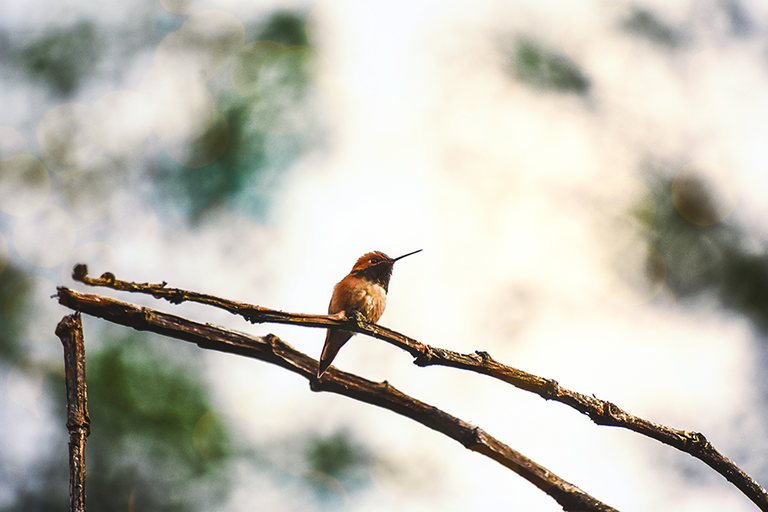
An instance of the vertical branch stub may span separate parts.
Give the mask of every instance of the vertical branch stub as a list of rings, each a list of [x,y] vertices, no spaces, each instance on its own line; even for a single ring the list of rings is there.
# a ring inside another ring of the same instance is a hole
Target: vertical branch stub
[[[69,431],[70,503],[69,512],[85,512],[85,441],[90,432],[90,421],[87,405],[87,396],[85,374],[85,360],[84,341],[80,313],[76,312],[63,318],[56,328],[56,334],[60,339],[63,345],[67,402],[67,427]]]

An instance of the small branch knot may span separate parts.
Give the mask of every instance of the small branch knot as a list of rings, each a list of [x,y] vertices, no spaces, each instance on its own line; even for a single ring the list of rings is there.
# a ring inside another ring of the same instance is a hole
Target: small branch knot
[[[280,341],[280,338],[270,332],[263,337],[264,341],[268,344],[272,351],[274,353]]]
[[[107,284],[114,284],[116,278],[114,274],[110,272],[105,272],[100,276],[99,280],[103,281]],[[87,274],[87,270],[86,268],[86,272]]]
[[[459,439],[459,441],[464,447],[469,448],[479,445],[483,442],[483,437],[484,431],[477,426],[470,428],[472,429]]]
[[[86,418],[82,421],[69,421],[65,424],[70,432],[77,431],[83,432],[86,438],[90,433],[90,422],[89,418]]]
[[[430,347],[425,345],[423,351],[414,359],[414,363],[418,366],[423,367],[427,366],[431,364],[433,359],[433,349]]]
[[[476,354],[483,363],[486,363],[492,359],[489,353],[485,351],[481,351],[479,350],[474,353],[475,354]]]
[[[605,401],[603,408],[603,417],[609,419],[613,422],[619,424],[622,420],[624,415],[623,411],[617,406],[611,402]]]
[[[696,432],[692,432],[686,431],[683,435],[683,441],[685,445],[691,449],[691,451],[700,452],[704,450],[708,443],[707,439],[702,433]]]
[[[556,380],[552,379],[547,379],[544,388],[544,392],[542,396],[547,400],[554,399],[558,397],[560,392],[560,388],[559,384]]]
[[[184,292],[180,290],[175,290],[166,296],[166,300],[173,304],[179,304],[183,303],[186,299]],[[164,288],[167,284],[166,282],[162,282],[157,288]]]

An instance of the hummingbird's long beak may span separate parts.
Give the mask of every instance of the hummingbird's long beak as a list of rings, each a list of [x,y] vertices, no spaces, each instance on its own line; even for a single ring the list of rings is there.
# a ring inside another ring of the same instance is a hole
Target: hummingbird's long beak
[[[394,262],[401,259],[414,254],[422,251],[424,249],[421,249],[414,251],[398,257],[393,259],[392,261]]]

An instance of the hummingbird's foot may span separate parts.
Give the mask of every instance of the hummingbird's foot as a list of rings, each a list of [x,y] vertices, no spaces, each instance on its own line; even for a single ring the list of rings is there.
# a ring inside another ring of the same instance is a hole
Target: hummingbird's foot
[[[360,311],[356,310],[352,310],[350,313],[351,318],[349,319],[359,324],[363,321],[365,321],[365,317]]]
[[[347,319],[345,312],[343,310],[337,313],[328,315],[329,317],[333,319],[342,321],[346,321]]]

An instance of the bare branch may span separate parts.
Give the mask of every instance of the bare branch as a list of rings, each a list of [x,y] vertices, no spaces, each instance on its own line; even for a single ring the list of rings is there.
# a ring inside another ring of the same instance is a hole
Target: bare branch
[[[459,442],[466,448],[485,455],[515,472],[552,497],[567,511],[593,511],[607,512],[615,510],[544,468],[482,430],[443,411],[402,393],[386,382],[376,383],[332,367],[320,380],[316,378],[317,361],[293,348],[274,335],[255,337],[211,325],[201,324],[176,316],[94,295],[79,293],[61,286],[58,290],[58,301],[66,307],[119,324],[192,342],[203,348],[236,354],[266,361],[296,373],[309,380],[312,391],[328,391],[387,409],[414,420]]]
[[[87,396],[85,374],[85,358],[83,334],[80,313],[77,312],[63,318],[56,328],[56,333],[63,345],[64,349],[65,374],[67,397],[67,425],[70,436],[69,446],[70,462],[70,512],[85,512],[85,445],[86,439],[90,432],[90,420],[87,407]]]
[[[478,351],[471,354],[463,354],[449,350],[430,346],[384,327],[366,322],[360,315],[345,321],[322,315],[294,314],[231,301],[211,296],[175,289],[165,288],[166,282],[159,285],[139,284],[116,280],[110,272],[97,279],[88,278],[86,265],[77,265],[72,272],[74,279],[93,286],[104,286],[120,290],[149,294],[177,303],[187,300],[209,304],[242,316],[253,323],[284,323],[316,327],[343,326],[348,330],[366,334],[385,341],[410,353],[414,358],[414,363],[419,366],[439,365],[467,370],[492,377],[524,390],[535,393],[545,399],[563,403],[586,415],[598,425],[622,427],[649,437],[687,453],[701,460],[729,481],[764,511],[768,512],[768,492],[728,458],[721,454],[701,433],[675,429],[646,420],[627,412],[610,402],[602,400],[561,387],[556,380],[540,377],[497,362],[486,352]]]
[[[318,315],[287,313],[245,303],[224,299],[211,295],[194,292],[176,288],[168,288],[166,281],[158,284],[128,282],[116,279],[112,272],[107,272],[95,280],[87,275],[88,270],[86,265],[78,264],[73,269],[72,278],[87,285],[104,287],[127,292],[147,294],[159,299],[164,299],[174,304],[180,304],[184,302],[196,302],[219,308],[244,318],[251,323],[282,323],[324,328],[345,325],[345,322],[326,315]]]

